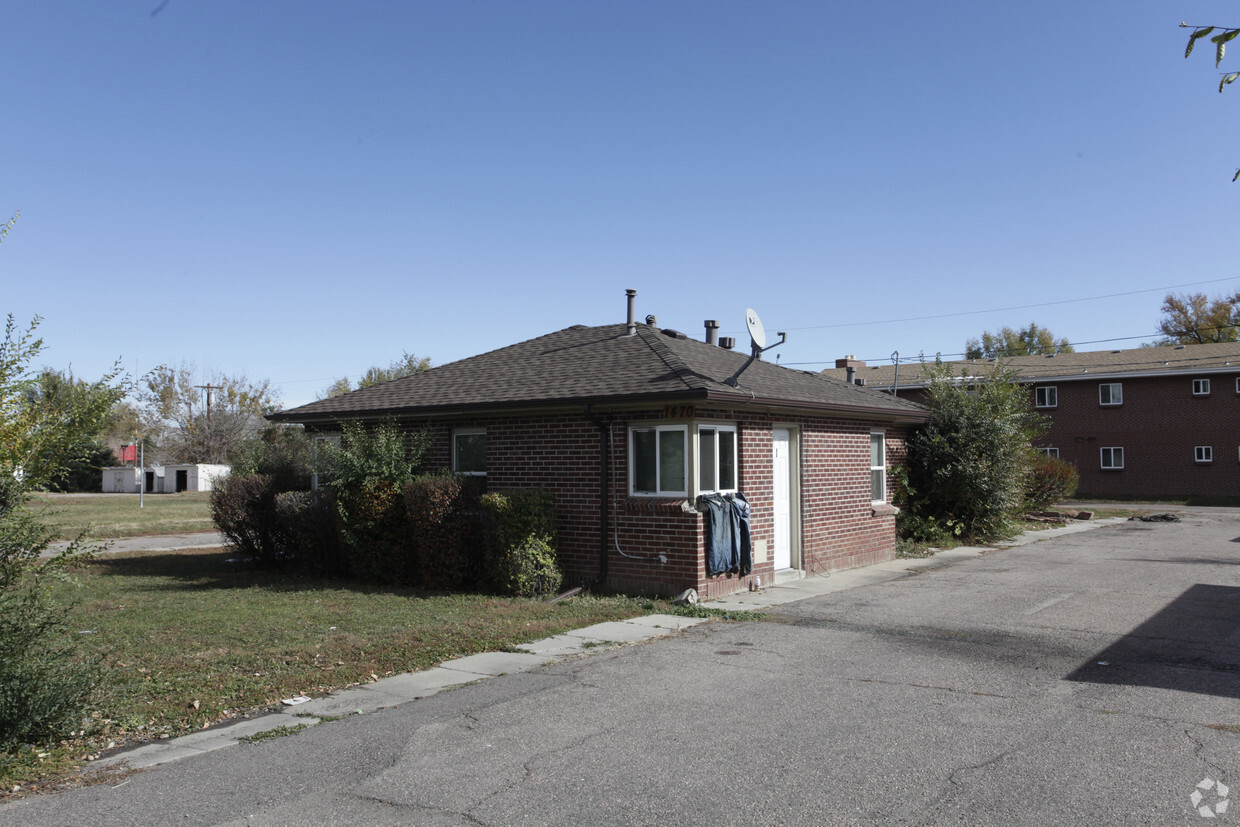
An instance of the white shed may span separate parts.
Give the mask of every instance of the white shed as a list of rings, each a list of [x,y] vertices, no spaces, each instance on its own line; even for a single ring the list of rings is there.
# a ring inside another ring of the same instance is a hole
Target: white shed
[[[229,476],[231,466],[219,464],[169,464],[164,466],[163,489],[164,493],[178,493],[184,491],[212,491],[215,481]]]
[[[139,487],[141,476],[141,469],[133,467],[104,467],[102,471],[102,493],[139,493]]]

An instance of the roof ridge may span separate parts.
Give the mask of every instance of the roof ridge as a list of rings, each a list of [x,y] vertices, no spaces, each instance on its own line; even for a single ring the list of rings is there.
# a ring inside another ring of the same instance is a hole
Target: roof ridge
[[[705,387],[705,383],[690,381],[700,375],[690,367],[688,363],[670,347],[664,335],[656,329],[640,326],[636,329],[638,334],[667,367],[688,387]]]

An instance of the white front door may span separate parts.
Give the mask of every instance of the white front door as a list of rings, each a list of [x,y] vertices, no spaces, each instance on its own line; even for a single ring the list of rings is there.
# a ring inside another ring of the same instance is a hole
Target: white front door
[[[773,563],[776,570],[786,569],[792,566],[790,529],[791,523],[791,464],[790,459],[791,441],[789,429],[773,429],[773,447],[772,464],[774,513],[773,518]]]

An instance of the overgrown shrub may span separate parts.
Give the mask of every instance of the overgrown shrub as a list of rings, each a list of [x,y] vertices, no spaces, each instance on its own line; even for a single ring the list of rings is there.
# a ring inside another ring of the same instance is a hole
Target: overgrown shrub
[[[1024,485],[1024,498],[1025,508],[1029,510],[1042,510],[1075,494],[1079,483],[1079,473],[1074,465],[1054,457],[1037,454],[1030,461]]]
[[[449,589],[478,584],[482,577],[483,556],[479,540],[478,519],[479,486],[474,478],[444,475],[416,479],[406,486],[404,492],[410,540],[414,548],[418,579],[423,586],[432,589]]]
[[[409,539],[403,488],[416,477],[430,440],[427,432],[406,433],[392,420],[370,429],[357,422],[343,422],[340,444],[325,443],[320,456],[320,482],[333,494],[337,530],[351,572],[364,579],[405,584],[416,583],[418,578],[414,553]]]
[[[95,664],[82,658],[75,648],[67,622],[67,607],[55,604],[42,586],[31,584],[26,588],[0,592],[0,716],[0,749],[58,735],[75,723],[96,682],[98,671]]]
[[[977,378],[952,375],[950,367],[940,364],[923,368],[928,377],[925,400],[932,413],[929,422],[912,432],[906,441],[910,514],[905,524],[917,517],[926,525],[958,526],[961,538],[968,540],[989,540],[1009,533],[1012,515],[1023,505],[1024,482],[1030,457],[1029,443],[1045,428],[1043,417],[1029,409],[1027,392],[1007,369],[997,365],[987,376]]]
[[[405,503],[401,488],[387,479],[371,479],[351,488],[340,490],[334,493],[336,526],[348,563],[348,568],[355,575],[365,580],[409,585],[416,582],[417,576],[414,555],[407,531]]]
[[[328,496],[318,492],[302,491],[290,491],[276,494],[275,507],[278,524],[282,558],[312,573],[332,577],[343,577],[349,574],[348,562],[338,537],[333,508]]]
[[[553,546],[555,531],[554,495],[540,488],[487,493],[480,500],[486,568],[493,585],[503,593],[526,596],[554,593],[564,581]]]
[[[284,543],[276,508],[277,485],[274,477],[260,474],[241,475],[232,474],[217,483],[211,494],[210,503],[213,522],[239,554],[252,559],[260,566],[274,566],[279,560]]]
[[[94,548],[81,535],[64,551],[50,557],[42,557],[58,534],[37,516],[22,507],[27,488],[10,475],[0,474],[0,749],[57,734],[74,721],[95,684],[97,671],[92,663],[80,658],[66,621],[68,607],[54,603],[48,588],[56,580],[66,578],[65,567],[87,557]]]
[[[230,448],[228,457],[233,473],[242,475],[261,474],[273,477],[277,491],[308,491],[311,487],[313,472],[313,446],[302,425],[272,425],[265,428],[256,436],[241,441]]]

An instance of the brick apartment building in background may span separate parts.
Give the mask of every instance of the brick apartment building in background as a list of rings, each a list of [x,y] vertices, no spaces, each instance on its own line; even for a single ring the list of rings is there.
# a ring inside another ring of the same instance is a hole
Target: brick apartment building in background
[[[1013,357],[1001,360],[1029,390],[1029,404],[1049,419],[1049,428],[1034,446],[1075,465],[1081,475],[1078,496],[1108,498],[1204,497],[1240,499],[1240,343],[1218,343]],[[920,402],[925,380],[922,363],[870,365],[847,356],[822,373]],[[994,360],[978,359],[948,362],[957,375],[983,378],[994,365]]]

